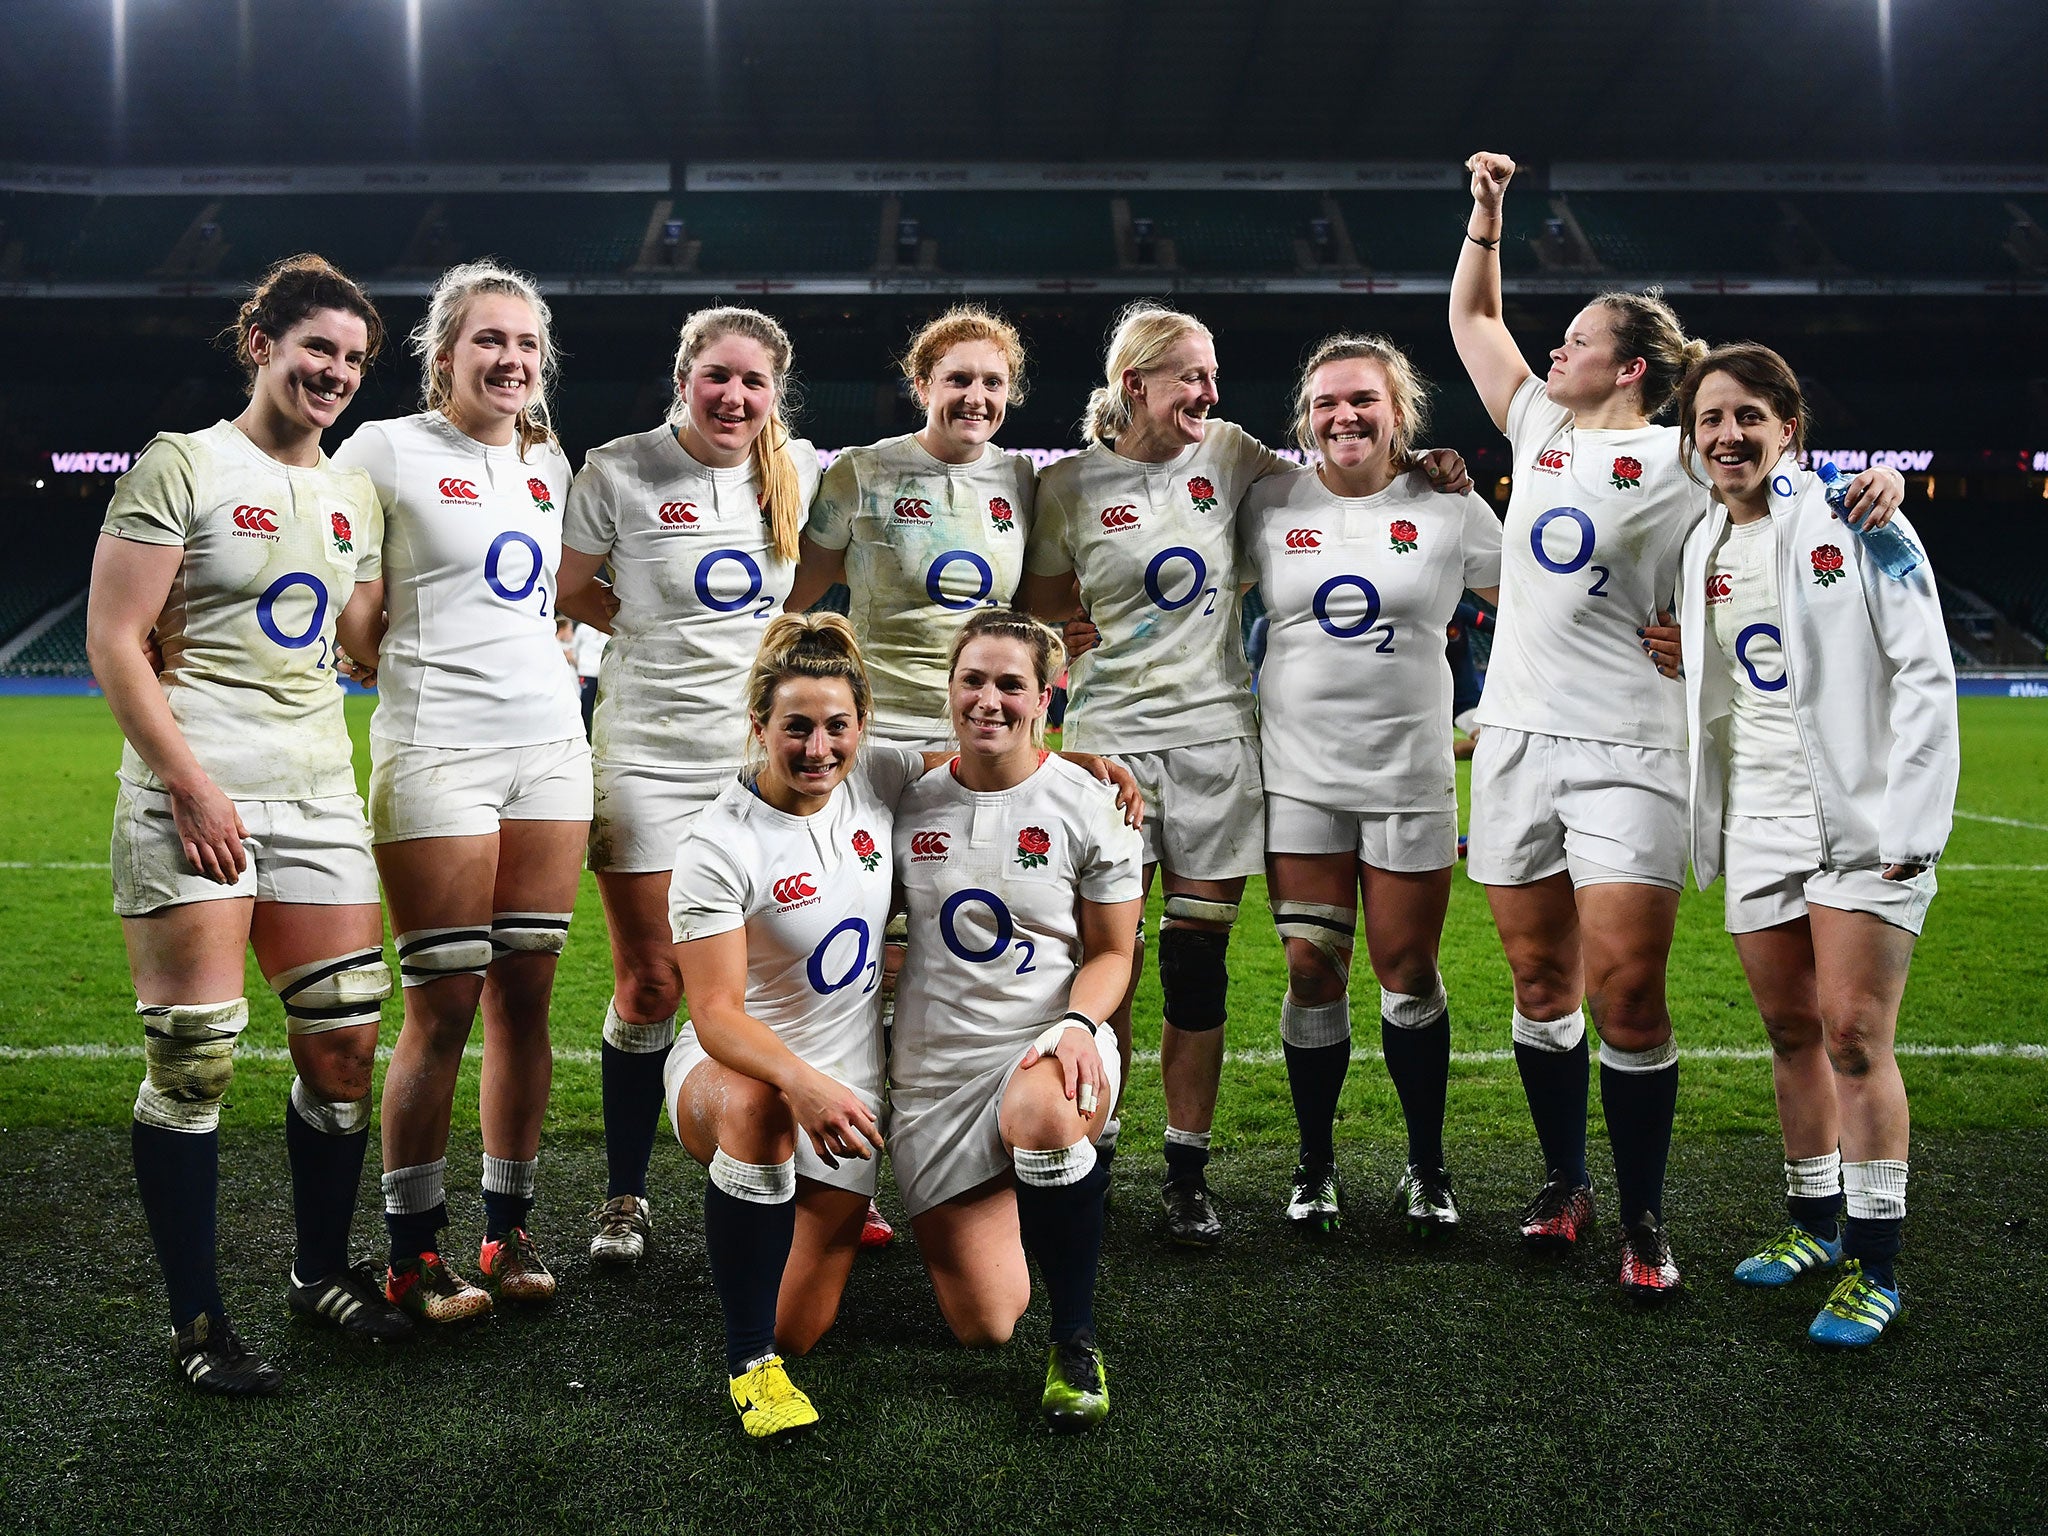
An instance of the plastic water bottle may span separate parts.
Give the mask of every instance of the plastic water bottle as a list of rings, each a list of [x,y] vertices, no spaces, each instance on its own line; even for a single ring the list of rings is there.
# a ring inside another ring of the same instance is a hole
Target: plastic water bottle
[[[1832,462],[1823,461],[1815,472],[1825,488],[1824,496],[1842,522],[1850,526],[1861,540],[1867,553],[1890,579],[1902,581],[1923,562],[1922,552],[1894,522],[1875,529],[1849,522],[1847,507],[1849,481]]]

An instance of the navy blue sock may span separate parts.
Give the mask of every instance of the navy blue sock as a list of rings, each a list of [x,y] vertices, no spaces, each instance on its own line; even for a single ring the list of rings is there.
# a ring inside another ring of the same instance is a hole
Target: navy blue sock
[[[484,1189],[482,1193],[485,1215],[486,1239],[499,1240],[507,1236],[515,1229],[524,1228],[535,1201],[534,1196]]]
[[[1210,1151],[1207,1145],[1192,1145],[1168,1139],[1164,1147],[1167,1182],[1202,1179],[1210,1156]]]
[[[793,1197],[771,1204],[739,1199],[707,1180],[705,1196],[705,1240],[714,1286],[720,1299],[725,1326],[728,1375],[738,1375],[743,1366],[775,1351],[774,1328],[779,1291],[793,1239],[795,1204]]]
[[[630,1195],[646,1198],[650,1155],[658,1132],[664,1085],[667,1051],[633,1052],[622,1050],[607,1040],[601,1044],[602,1107],[608,1179],[607,1198]]]
[[[1384,1058],[1403,1109],[1408,1141],[1408,1161],[1417,1167],[1435,1169],[1445,1167],[1443,1136],[1450,1051],[1450,1025],[1447,1011],[1420,1028],[1403,1028],[1382,1018],[1381,1038]]]
[[[1036,1263],[1047,1288],[1051,1314],[1050,1343],[1059,1344],[1094,1332],[1093,1302],[1103,1236],[1103,1198],[1108,1182],[1108,1170],[1099,1158],[1088,1174],[1073,1184],[1058,1186],[1033,1185],[1020,1180],[1015,1185],[1020,1232],[1025,1250]]]
[[[428,1212],[394,1213],[387,1210],[384,1216],[390,1247],[390,1260],[393,1265],[417,1259],[423,1254],[440,1250],[439,1234],[448,1224],[448,1213],[445,1201]]]
[[[1614,1159],[1621,1222],[1626,1227],[1646,1212],[1661,1221],[1661,1203],[1678,1087],[1677,1061],[1651,1072],[1626,1072],[1601,1064],[1603,1107]]]
[[[1351,1048],[1348,1038],[1326,1046],[1301,1046],[1283,1041],[1283,1053],[1297,1122],[1301,1162],[1327,1164],[1334,1160],[1334,1118],[1348,1068]],[[1169,1160],[1175,1148],[1168,1146]]]
[[[203,1312],[219,1317],[225,1315],[216,1272],[216,1213],[218,1178],[218,1130],[195,1133],[175,1131],[135,1121],[132,1125],[131,1146],[140,1197],[167,1288],[173,1327],[182,1328]]]
[[[1588,1048],[1583,1036],[1571,1050],[1558,1052],[1544,1050],[1516,1041],[1514,1054],[1546,1165],[1547,1178],[1576,1186],[1589,1183],[1586,1165],[1586,1119],[1589,1072]]]
[[[327,1134],[306,1121],[289,1099],[285,1110],[285,1134],[292,1177],[296,1234],[295,1275],[307,1284],[347,1268],[347,1247],[368,1140],[368,1127],[348,1134]]]
[[[1888,1290],[1897,1290],[1894,1262],[1902,1247],[1902,1218],[1861,1218],[1850,1216],[1845,1219],[1844,1258],[1860,1260],[1865,1274]]]
[[[1839,1235],[1838,1215],[1841,1204],[1840,1193],[1826,1196],[1787,1196],[1787,1207],[1790,1219],[1804,1230],[1826,1241],[1834,1241]]]

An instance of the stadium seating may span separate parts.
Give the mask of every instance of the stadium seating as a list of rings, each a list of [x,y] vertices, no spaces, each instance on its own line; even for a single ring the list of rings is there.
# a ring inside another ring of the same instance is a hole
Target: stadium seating
[[[1605,269],[1625,274],[1758,274],[1780,271],[1783,265],[1773,253],[1771,237],[1779,221],[1775,198],[1763,193],[1574,193],[1568,204]]]
[[[811,195],[736,193],[715,193],[678,198],[674,215],[683,220],[687,239],[702,242],[697,270],[714,274],[855,272],[871,270],[875,262],[882,199],[879,194],[832,193]]]
[[[971,273],[1098,272],[1117,264],[1108,197],[1101,193],[1007,192],[997,193],[906,194],[901,198],[900,217],[918,220],[920,238],[936,240],[939,269],[951,272]]]
[[[0,676],[27,677],[83,677],[91,675],[85,648],[86,614],[82,606],[34,640],[0,669]]]
[[[397,263],[431,200],[424,196],[349,194],[235,198],[224,201],[219,219],[228,250],[218,270],[219,276],[253,278],[278,259],[304,251],[317,251],[354,276],[382,272]]]
[[[632,265],[638,254],[656,200],[649,194],[543,193],[516,196],[467,195],[445,199],[445,215],[463,259],[491,255],[531,272],[564,275],[617,273]]]
[[[1464,191],[1350,192],[1335,195],[1360,262],[1375,271],[1393,273],[1446,272],[1456,263],[1459,239],[1468,221],[1472,202]],[[1535,271],[1538,264],[1530,242],[1540,233],[1549,208],[1541,197],[1508,199],[1501,255],[1504,273],[1517,274]]]
[[[1297,269],[1296,239],[1305,237],[1309,221],[1321,212],[1321,198],[1315,194],[1184,191],[1146,191],[1130,195],[1132,217],[1152,219],[1156,238],[1172,241],[1178,267],[1193,273],[1281,273]]]

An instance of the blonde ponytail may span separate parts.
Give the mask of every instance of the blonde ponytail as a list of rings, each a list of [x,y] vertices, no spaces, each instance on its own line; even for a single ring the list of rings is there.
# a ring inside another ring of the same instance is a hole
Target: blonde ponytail
[[[799,556],[799,535],[807,514],[799,473],[787,446],[794,436],[790,429],[793,345],[786,331],[773,318],[757,310],[739,306],[717,306],[692,313],[683,326],[672,372],[676,391],[665,417],[670,429],[680,434],[689,419],[685,385],[697,355],[706,347],[728,335],[741,335],[758,342],[770,356],[775,400],[770,414],[748,450],[760,503],[777,557],[793,563]]]

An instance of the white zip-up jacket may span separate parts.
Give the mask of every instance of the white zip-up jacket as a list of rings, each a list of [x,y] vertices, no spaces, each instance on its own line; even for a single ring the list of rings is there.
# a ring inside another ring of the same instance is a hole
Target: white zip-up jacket
[[[1933,575],[1925,561],[1903,581],[1892,580],[1866,555],[1859,535],[1836,519],[1819,480],[1787,455],[1770,478],[1769,515],[1775,519],[1782,648],[1793,716],[1814,790],[1824,869],[1936,864],[1950,833],[1960,760],[1954,669]],[[1729,673],[1706,662],[1715,644],[1708,627],[1706,582],[1711,555],[1728,524],[1728,510],[1717,498],[1682,550],[1679,603],[1690,748],[1691,858],[1699,887],[1709,886],[1720,871],[1728,770]]]

